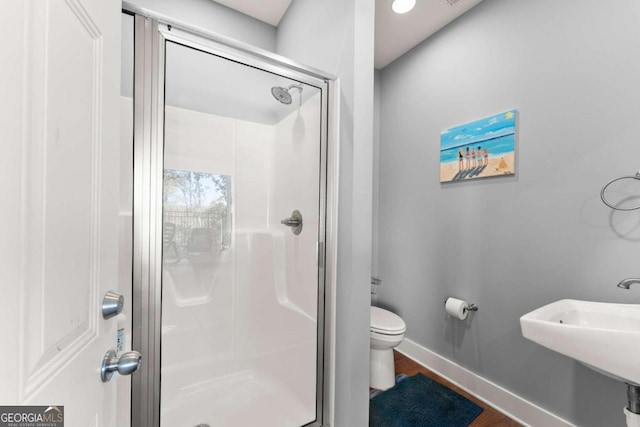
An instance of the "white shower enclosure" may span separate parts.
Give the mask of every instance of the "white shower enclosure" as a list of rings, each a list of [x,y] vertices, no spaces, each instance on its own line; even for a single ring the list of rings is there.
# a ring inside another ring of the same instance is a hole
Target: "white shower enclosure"
[[[133,344],[144,355],[140,375],[133,378],[132,425],[172,427],[177,426],[320,426],[327,423],[327,380],[328,346],[326,274],[327,204],[327,121],[330,77],[265,52],[199,32],[138,11],[135,21],[135,48]]]

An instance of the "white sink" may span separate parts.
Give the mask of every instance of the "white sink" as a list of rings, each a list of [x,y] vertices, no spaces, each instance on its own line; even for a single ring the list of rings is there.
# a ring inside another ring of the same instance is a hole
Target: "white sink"
[[[622,381],[640,386],[640,359],[638,350],[640,346],[640,305],[591,302],[567,299],[554,302],[539,308],[521,317],[520,322],[523,336],[528,339],[564,355],[571,357],[597,371]]]

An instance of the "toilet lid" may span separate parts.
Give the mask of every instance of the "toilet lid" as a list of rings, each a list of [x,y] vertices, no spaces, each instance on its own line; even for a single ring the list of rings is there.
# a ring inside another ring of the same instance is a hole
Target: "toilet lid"
[[[371,331],[387,334],[403,334],[406,330],[406,325],[402,318],[395,314],[387,310],[377,307],[371,307]]]

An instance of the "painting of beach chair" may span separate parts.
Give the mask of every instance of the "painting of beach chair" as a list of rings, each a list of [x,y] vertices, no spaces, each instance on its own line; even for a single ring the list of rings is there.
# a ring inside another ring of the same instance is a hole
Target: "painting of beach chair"
[[[202,264],[211,263],[213,260],[213,236],[211,228],[193,228],[191,230],[191,234],[187,244],[187,256],[190,261],[195,264]]]
[[[174,264],[178,262],[180,258],[177,246],[175,242],[176,229],[176,225],[172,223],[164,223],[163,228],[163,262],[169,264]]]

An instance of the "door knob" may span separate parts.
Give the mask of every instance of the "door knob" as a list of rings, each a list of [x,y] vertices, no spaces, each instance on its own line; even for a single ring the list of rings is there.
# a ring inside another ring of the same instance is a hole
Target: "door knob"
[[[115,350],[109,350],[105,355],[102,362],[101,371],[101,378],[103,382],[107,382],[112,378],[114,371],[122,375],[129,375],[136,371],[140,365],[142,356],[139,352],[135,351],[125,352],[122,356],[118,358]]]

